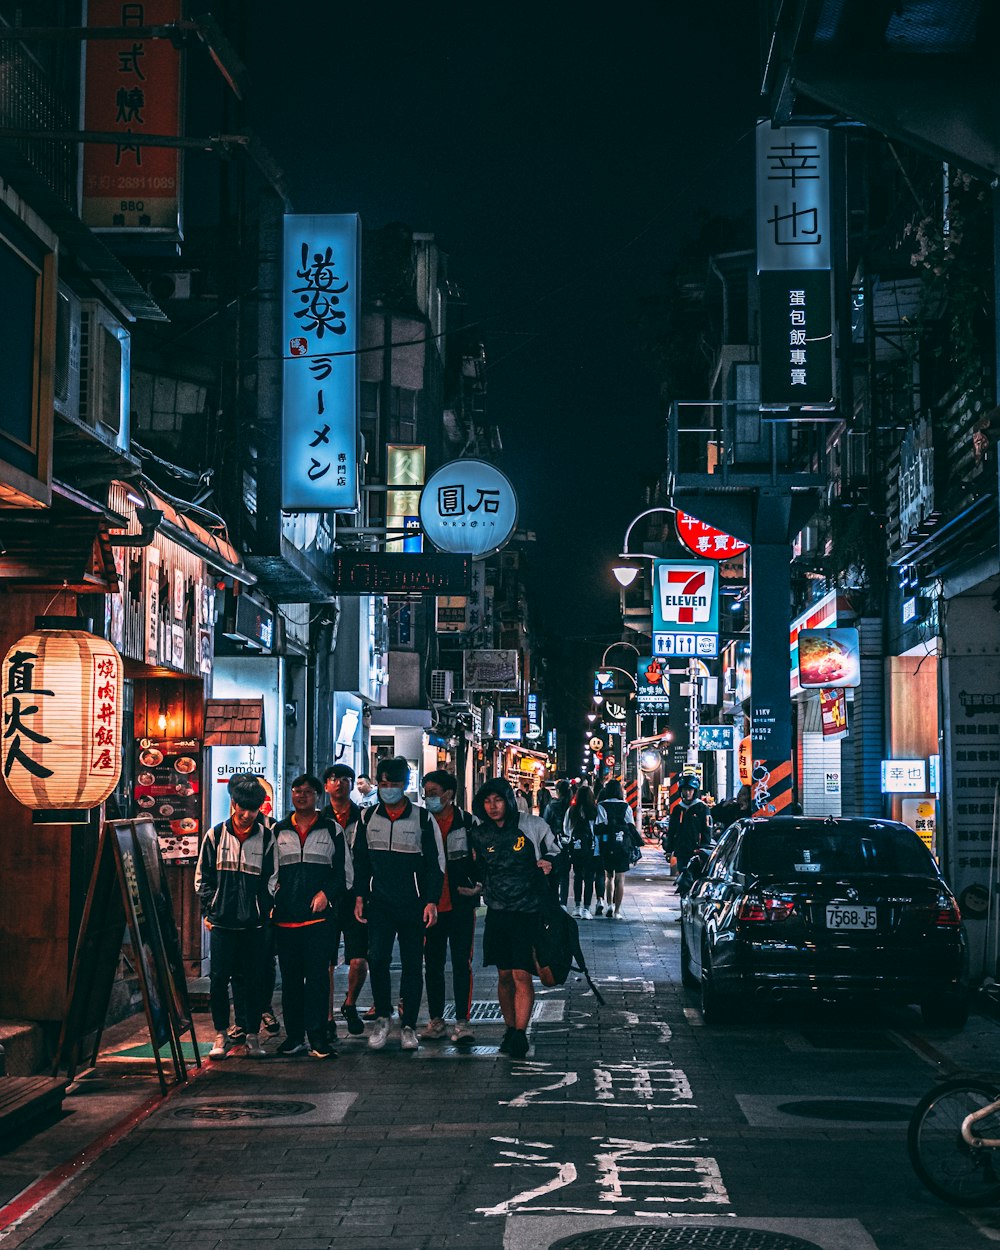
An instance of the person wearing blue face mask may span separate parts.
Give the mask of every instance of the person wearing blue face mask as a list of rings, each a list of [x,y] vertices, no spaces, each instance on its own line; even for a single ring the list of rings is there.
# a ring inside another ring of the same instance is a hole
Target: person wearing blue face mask
[[[374,1050],[382,1049],[388,1040],[392,1007],[390,966],[393,948],[398,939],[400,957],[401,1045],[404,1050],[417,1050],[420,1044],[415,1029],[423,991],[423,949],[425,932],[435,926],[445,867],[441,836],[428,811],[416,807],[404,796],[409,767],[404,757],[381,760],[377,768],[378,804],[365,812],[355,833],[355,919],[368,925],[368,960],[376,1017],[367,1045]]]
[[[424,802],[440,832],[445,852],[446,869],[442,893],[437,905],[438,917],[436,925],[425,934],[424,956],[429,1022],[419,1036],[426,1040],[442,1040],[447,1033],[443,1018],[446,990],[445,966],[450,948],[456,1021],[450,1040],[458,1044],[471,1044],[476,1039],[468,1021],[472,997],[472,967],[478,886],[472,872],[471,853],[468,840],[471,817],[454,803],[458,785],[456,777],[445,770],[435,770],[424,775]]]

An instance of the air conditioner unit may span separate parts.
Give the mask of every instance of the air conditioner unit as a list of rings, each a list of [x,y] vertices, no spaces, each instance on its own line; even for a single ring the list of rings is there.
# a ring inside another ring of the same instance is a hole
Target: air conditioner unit
[[[431,702],[437,704],[450,703],[454,692],[454,682],[455,674],[449,670],[438,669],[431,671],[428,694]]]
[[[80,360],[82,307],[79,298],[64,284],[60,283],[57,294],[56,317],[56,345],[54,375],[54,408],[62,415],[79,418],[80,396]]]
[[[106,307],[96,301],[82,301],[80,349],[80,417],[105,442],[124,452],[129,449],[130,371],[130,333]]]

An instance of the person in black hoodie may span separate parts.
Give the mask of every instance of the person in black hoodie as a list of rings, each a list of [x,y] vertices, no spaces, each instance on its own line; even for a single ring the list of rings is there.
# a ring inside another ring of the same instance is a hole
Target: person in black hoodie
[[[482,785],[473,800],[473,812],[477,820],[472,832],[473,862],[478,885],[483,885],[487,911],[483,943],[483,963],[498,968],[498,1000],[507,1028],[499,1050],[518,1060],[528,1053],[529,1046],[526,1033],[534,1001],[533,977],[535,970],[533,947],[537,913],[549,888],[545,879],[559,850],[551,830],[542,818],[518,812],[514,790],[505,778],[495,778]]]
[[[321,815],[315,805],[324,788],[318,778],[306,773],[293,780],[291,789],[293,812],[275,826],[275,870],[271,881],[274,894],[273,920],[282,979],[282,996],[286,1037],[276,1053],[285,1057],[309,1053],[318,1058],[329,1058],[333,1053],[328,1038],[329,967],[333,927],[345,894],[353,886],[353,867],[342,829],[335,820]]]
[[[417,1050],[420,1044],[415,1029],[423,991],[423,951],[425,931],[435,925],[444,877],[444,858],[440,835],[426,810],[414,807],[404,793],[410,767],[403,757],[382,760],[377,767],[378,805],[365,812],[355,834],[354,859],[356,868],[355,917],[369,926],[368,959],[376,1017],[367,1045],[374,1050],[383,1048],[388,1040],[392,1010],[390,968],[393,947],[398,939],[401,967],[401,1047],[406,1050]]]
[[[476,1039],[468,1021],[472,997],[472,968],[476,913],[479,894],[472,872],[471,850],[468,839],[472,818],[454,803],[458,786],[457,777],[441,769],[426,773],[424,780],[424,803],[440,833],[444,847],[446,869],[442,893],[437,905],[437,923],[427,931],[424,944],[425,973],[429,1020],[419,1037],[428,1040],[439,1040],[445,1037],[446,1028],[443,1018],[446,991],[445,966],[450,948],[456,1024],[450,1038],[453,1043],[470,1044]]]
[[[208,831],[200,849],[194,882],[204,920],[210,931],[210,1007],[217,1036],[208,1056],[224,1060],[232,1047],[245,1044],[248,1057],[263,1057],[259,1034],[264,998],[264,933],[271,907],[269,884],[272,871],[273,836],[260,812],[267,794],[257,777],[239,773],[229,780],[231,816]],[[235,1029],[230,1029],[230,981],[234,988]]]

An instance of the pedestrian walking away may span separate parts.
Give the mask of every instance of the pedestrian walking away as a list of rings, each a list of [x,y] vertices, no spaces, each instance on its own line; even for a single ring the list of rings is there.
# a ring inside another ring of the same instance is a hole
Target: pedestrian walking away
[[[568,842],[568,848],[573,874],[574,915],[578,918],[592,919],[591,906],[595,891],[595,879],[599,870],[601,878],[601,901],[603,901],[603,887],[604,869],[599,860],[598,836],[596,826],[598,820],[603,820],[591,788],[582,784],[578,789],[573,801],[564,818],[563,832]]]
[[[603,788],[599,803],[599,813],[603,813],[603,819],[595,825],[598,835],[601,862],[607,874],[608,885],[607,902],[607,916],[611,919],[621,919],[626,875],[632,865],[633,851],[642,844],[635,825],[632,809],[625,800],[620,780],[612,779]]]
[[[393,947],[398,940],[400,960],[401,1048],[417,1050],[420,1044],[415,1029],[423,991],[423,949],[425,932],[435,926],[444,878],[444,856],[440,833],[425,809],[415,807],[405,795],[409,769],[404,757],[381,760],[377,769],[378,804],[365,813],[357,828],[354,847],[356,868],[355,919],[368,925],[369,964],[376,1017],[367,1045],[374,1050],[382,1049],[388,1040],[392,1007],[390,968]]]
[[[496,778],[482,785],[472,803],[476,821],[472,834],[473,864],[477,881],[483,888],[487,911],[483,942],[483,966],[495,966],[498,971],[498,1002],[507,1028],[499,1049],[517,1060],[528,1053],[527,1031],[534,1001],[534,962],[533,942],[538,912],[550,893],[546,879],[559,848],[549,826],[540,818],[518,812],[514,790],[504,778]]]
[[[445,965],[450,951],[455,1012],[455,1024],[450,1036],[453,1043],[470,1044],[476,1040],[469,1021],[473,980],[472,969],[476,914],[479,892],[474,878],[469,835],[472,820],[470,815],[455,805],[458,778],[444,770],[436,770],[425,774],[423,790],[426,807],[437,827],[444,847],[445,873],[441,896],[437,905],[437,923],[427,930],[424,943],[425,974],[429,1022],[419,1035],[425,1040],[441,1040],[447,1032],[443,1017],[446,991]]]
[[[344,961],[348,971],[347,987],[340,1012],[346,1021],[349,1035],[363,1036],[365,1026],[357,1010],[357,1001],[368,975],[368,940],[367,927],[359,922],[354,916],[354,894],[345,892],[334,926],[331,955],[331,995],[333,995],[334,975],[341,938],[343,939]],[[329,803],[321,814],[336,821],[343,831],[347,848],[352,857],[358,823],[362,815],[362,809],[351,797],[355,777],[354,770],[348,765],[340,763],[327,767],[322,780]],[[331,1037],[337,1034],[332,1020],[333,1000],[331,996]]]
[[[571,861],[569,852],[570,836],[564,833],[564,822],[572,797],[572,788],[568,780],[559,780],[556,786],[557,797],[547,806],[543,817],[550,828],[560,851],[553,864],[553,877],[559,902],[563,907],[567,907],[570,876]]]
[[[267,792],[255,776],[237,773],[228,782],[231,816],[211,829],[202,841],[193,882],[210,936],[210,1006],[216,1037],[209,1054],[212,1059],[223,1060],[234,1046],[245,1045],[248,1057],[259,1058],[263,1053],[259,1037],[264,998],[264,937],[271,905],[269,885],[273,867],[274,836],[260,812]],[[230,1028],[230,983],[233,987],[235,1026]]]
[[[283,1008],[286,1038],[276,1052],[285,1057],[309,1053],[317,1058],[329,1058],[333,1053],[328,1036],[329,970],[333,923],[340,912],[344,896],[353,886],[353,869],[343,830],[336,821],[318,811],[316,805],[324,786],[312,774],[302,774],[293,780],[291,790],[293,812],[275,826],[275,870],[271,881],[274,893],[273,917],[282,981]]]

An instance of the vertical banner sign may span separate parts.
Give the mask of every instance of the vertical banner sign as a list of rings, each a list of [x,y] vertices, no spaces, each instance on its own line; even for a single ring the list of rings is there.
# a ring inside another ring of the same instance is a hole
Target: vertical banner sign
[[[846,697],[844,688],[824,688],[819,691],[822,731],[823,738],[829,740],[838,740],[847,736],[848,730]]]
[[[762,408],[829,407],[834,402],[829,133],[817,125],[774,128],[767,121],[757,124],[757,261],[760,295],[760,403]]]
[[[150,39],[138,35],[121,39],[93,39],[86,42],[83,113],[85,130],[115,134],[116,141],[83,144],[81,218],[94,231],[181,237],[181,154],[178,148],[144,144],[143,135],[181,136],[181,53],[168,37]],[[182,16],[182,0],[144,0],[140,3],[127,3],[122,0],[88,0],[87,21],[89,27],[144,28],[178,22]]]
[[[284,216],[283,329],[282,510],[290,512],[356,511],[358,507],[357,453],[359,406],[358,348],[360,312],[360,220],[357,214]]]
[[[420,498],[425,476],[426,450],[424,445],[388,444],[387,449],[387,484],[390,488],[388,495],[386,524],[389,529],[407,530],[413,528],[416,532],[412,537],[392,538],[385,543],[386,551],[422,552],[423,546],[419,517]]]

